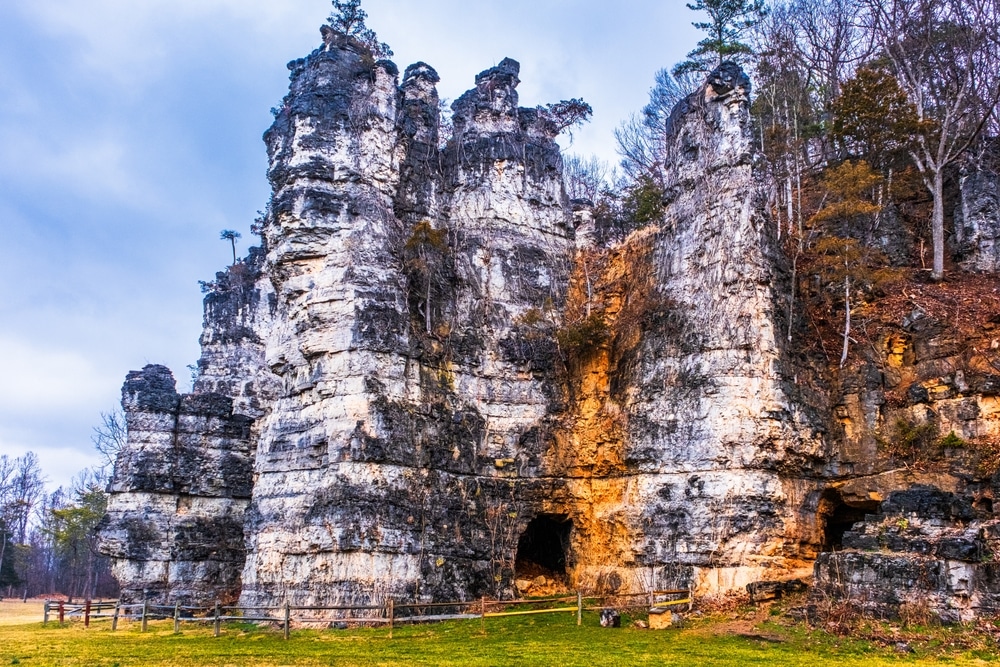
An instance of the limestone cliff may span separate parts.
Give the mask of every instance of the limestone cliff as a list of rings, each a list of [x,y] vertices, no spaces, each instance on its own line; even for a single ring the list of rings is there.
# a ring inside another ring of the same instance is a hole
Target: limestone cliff
[[[400,73],[390,61],[375,61],[365,45],[325,27],[322,47],[290,65],[291,87],[265,137],[273,196],[261,228],[262,244],[208,285],[202,354],[192,395],[178,396],[168,370],[155,366],[129,375],[123,390],[130,440],[118,461],[102,541],[127,594],[196,601],[238,597],[246,605],[457,599],[524,594],[540,571],[557,585],[620,592],[689,585],[703,592],[728,592],[755,580],[799,575],[890,493],[922,481],[968,493],[992,494],[955,471],[942,475],[904,466],[879,444],[898,418],[933,410],[935,429],[969,438],[992,432],[993,375],[947,344],[949,327],[929,312],[886,327],[876,343],[843,371],[787,336],[789,279],[775,240],[757,167],[749,115],[750,83],[739,67],[725,63],[674,110],[669,122],[664,219],[611,248],[598,248],[586,207],[565,197],[557,136],[577,101],[533,109],[518,106],[519,65],[509,58],[477,75],[474,87],[453,103],[453,133],[442,137],[435,69],[420,62]]]
[[[122,390],[129,444],[118,457],[110,486],[111,498],[101,528],[102,550],[113,558],[113,573],[120,582],[123,599],[168,598],[185,603],[197,603],[221,595],[231,599],[239,584],[239,571],[244,561],[243,534],[244,512],[250,499],[252,484],[251,417],[233,414],[233,398],[213,393],[178,395],[172,374],[164,366],[151,366],[129,375]]]

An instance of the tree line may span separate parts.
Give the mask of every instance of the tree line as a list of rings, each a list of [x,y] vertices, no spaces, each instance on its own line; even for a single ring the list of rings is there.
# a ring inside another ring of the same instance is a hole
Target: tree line
[[[1000,98],[1000,0],[699,0],[686,6],[707,18],[693,24],[707,35],[683,62],[657,72],[647,105],[620,126],[616,133],[620,163],[615,169],[597,159],[567,158],[566,179],[569,195],[593,200],[600,234],[607,243],[619,240],[633,229],[658,221],[661,215],[668,117],[675,104],[698,88],[708,72],[726,59],[741,64],[753,80],[752,115],[757,146],[763,157],[776,232],[790,261],[794,275],[786,336],[792,338],[799,303],[840,312],[843,343],[839,364],[847,362],[853,306],[904,273],[916,272],[932,281],[943,281],[953,250],[946,235],[958,202],[959,169],[995,168],[1000,156],[998,102]]]
[[[101,465],[83,471],[74,478],[68,488],[61,487],[49,493],[46,488],[46,479],[36,454],[29,452],[19,457],[0,456],[0,597],[27,597],[65,595],[71,599],[80,598],[114,597],[118,594],[117,583],[111,575],[109,559],[97,553],[96,529],[107,508],[106,486],[109,472],[119,449],[125,442],[124,417],[119,411],[102,415],[101,426],[95,427],[92,439],[103,460]]]

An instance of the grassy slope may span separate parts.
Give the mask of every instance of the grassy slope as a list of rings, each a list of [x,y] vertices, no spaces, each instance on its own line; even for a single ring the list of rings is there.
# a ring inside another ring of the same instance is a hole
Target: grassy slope
[[[573,618],[563,615],[488,621],[486,637],[481,634],[478,620],[396,629],[394,640],[388,640],[386,630],[296,631],[288,643],[276,631],[228,626],[221,638],[212,638],[210,628],[186,625],[181,635],[173,635],[170,621],[151,623],[150,632],[141,635],[136,624],[125,624],[114,634],[105,620],[85,631],[79,622],[64,627],[40,625],[0,626],[0,665],[85,665],[89,667],[238,665],[256,667],[286,665],[556,665],[560,667],[603,665],[744,665],[751,664],[816,666],[861,665],[868,667],[903,664],[917,665],[938,664],[943,660],[956,665],[985,665],[998,658],[993,650],[971,653],[932,644],[919,647],[917,653],[901,656],[892,649],[793,627],[766,624],[756,627],[757,638],[727,634],[718,624],[698,623],[681,630],[650,631],[627,628],[615,630],[599,628],[595,614],[585,616],[583,628],[576,627]]]

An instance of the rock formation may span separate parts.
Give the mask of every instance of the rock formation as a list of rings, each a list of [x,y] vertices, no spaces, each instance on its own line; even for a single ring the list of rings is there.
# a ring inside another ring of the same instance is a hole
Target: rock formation
[[[123,390],[130,439],[117,464],[101,540],[127,596],[199,602],[238,597],[246,605],[469,599],[559,585],[614,592],[689,585],[706,594],[738,589],[753,581],[802,575],[889,494],[923,481],[961,494],[973,487],[956,471],[931,476],[897,466],[878,449],[878,436],[899,417],[955,430],[961,438],[993,431],[991,376],[945,343],[950,328],[919,314],[863,361],[835,375],[788,341],[788,276],[774,238],[756,165],[749,114],[750,83],[739,67],[726,63],[674,110],[669,122],[664,219],[609,249],[598,248],[589,203],[566,199],[557,134],[588,107],[576,101],[535,108],[518,107],[519,64],[509,58],[477,75],[474,88],[455,101],[452,136],[442,136],[434,68],[419,62],[402,73],[389,61],[375,61],[365,45],[325,27],[323,47],[290,64],[291,88],[266,136],[273,197],[261,228],[262,246],[206,286],[205,327],[193,394],[179,396],[168,370],[153,366],[129,375]],[[905,406],[891,392],[909,386]]]
[[[892,492],[883,504],[881,514],[868,516],[843,535],[844,551],[824,553],[816,561],[816,586],[813,596],[820,604],[830,601],[853,604],[866,614],[879,618],[897,618],[902,615],[925,622],[934,618],[950,623],[969,622],[981,615],[991,616],[1000,613],[1000,564],[991,557],[1000,547],[1000,521],[994,518],[991,505],[973,504],[963,497],[931,487],[917,485],[905,491]]]
[[[1000,178],[995,170],[969,164],[960,178],[961,203],[956,211],[955,236],[960,265],[967,271],[996,272],[1000,269]],[[992,150],[1000,154],[1000,146],[994,146]]]
[[[233,398],[214,393],[178,394],[172,373],[166,367],[150,365],[141,371],[130,373],[123,388],[123,405],[127,418],[128,446],[117,459],[108,510],[102,526],[102,549],[114,559],[114,571],[125,599],[169,598],[189,605],[220,596],[231,598],[239,585],[239,573],[244,561],[244,512],[250,500],[252,485],[251,417],[233,413]]]

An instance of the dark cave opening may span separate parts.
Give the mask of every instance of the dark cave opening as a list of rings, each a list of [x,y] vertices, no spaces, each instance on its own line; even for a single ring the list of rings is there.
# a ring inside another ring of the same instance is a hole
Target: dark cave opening
[[[567,554],[572,523],[565,515],[541,514],[531,520],[519,539],[516,556],[515,569],[518,573],[534,570],[533,566],[539,566],[553,573],[566,574]]]
[[[832,489],[827,489],[820,498],[819,511],[823,533],[822,551],[827,552],[842,549],[844,534],[852,528],[854,524],[864,520],[866,515],[879,513],[880,503],[876,501],[853,501],[849,503],[845,501],[839,491]]]

